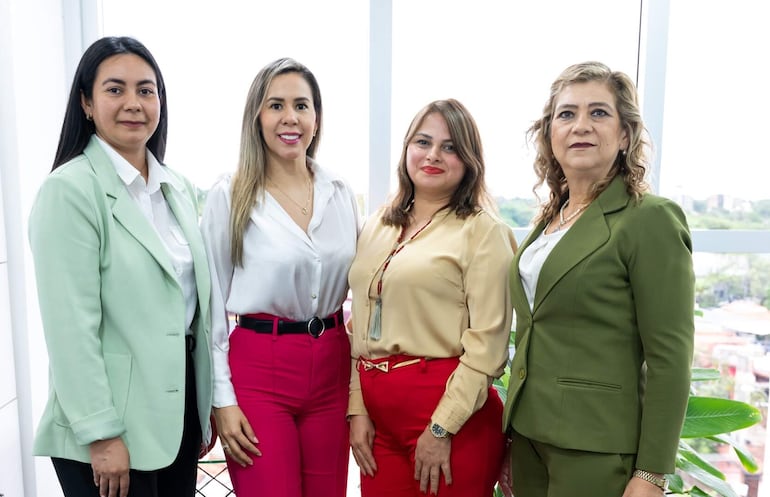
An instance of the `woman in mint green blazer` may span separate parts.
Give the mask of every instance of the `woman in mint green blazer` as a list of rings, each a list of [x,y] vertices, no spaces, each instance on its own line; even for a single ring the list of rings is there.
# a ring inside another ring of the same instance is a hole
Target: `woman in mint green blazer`
[[[29,221],[29,237],[34,260],[41,315],[49,356],[49,400],[37,430],[34,453],[51,457],[65,496],[134,496],[193,497],[195,490],[198,457],[202,440],[208,440],[212,384],[209,331],[210,279],[198,222],[195,187],[162,164],[167,132],[166,94],[162,74],[148,49],[132,38],[100,38],[85,51],[77,70],[69,99],[53,169],[39,190]]]
[[[633,80],[594,61],[568,67],[553,84],[543,115],[529,130],[537,149],[535,168],[539,181],[550,188],[548,201],[542,206],[533,229],[514,258],[511,277],[512,300],[516,314],[516,346],[503,424],[510,435],[511,477],[515,497],[637,497],[662,495],[666,474],[674,471],[678,442],[688,397],[693,341],[694,280],[690,236],[683,211],[673,202],[646,192],[646,141]]]

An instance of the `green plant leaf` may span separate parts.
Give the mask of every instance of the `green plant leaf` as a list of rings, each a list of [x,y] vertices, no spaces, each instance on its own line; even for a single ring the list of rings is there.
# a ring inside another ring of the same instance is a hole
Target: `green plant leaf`
[[[712,497],[712,496],[695,485],[688,493],[689,493],[690,497]]]
[[[758,464],[752,454],[744,449],[735,439],[723,434],[721,435],[716,435],[708,438],[708,439],[732,446],[744,469],[749,472],[754,473],[759,469]]]
[[[668,487],[670,492],[674,494],[681,494],[685,492],[684,487],[684,482],[681,476],[677,474],[672,474],[670,475],[666,475],[666,479],[667,479],[669,483]]]
[[[715,491],[720,495],[724,497],[739,497],[729,484],[722,479],[715,477],[714,475],[683,458],[677,458],[676,464],[678,468],[684,471],[690,476]],[[695,487],[690,491],[692,495],[699,495],[691,492]],[[702,494],[707,496],[709,494]]]
[[[499,396],[504,405],[505,401],[506,403],[507,395],[507,389],[505,386],[495,383],[493,383],[493,387],[497,390]]]
[[[678,456],[692,464],[720,479],[725,480],[725,475],[715,467],[704,459],[688,444],[680,439],[679,446]]]
[[[758,409],[746,403],[727,399],[708,397],[690,396],[688,403],[684,424],[681,434],[681,438],[688,438],[707,437],[739,430],[758,423],[761,419],[761,415]]]
[[[691,382],[702,381],[712,381],[721,379],[721,374],[718,370],[710,368],[691,368]]]

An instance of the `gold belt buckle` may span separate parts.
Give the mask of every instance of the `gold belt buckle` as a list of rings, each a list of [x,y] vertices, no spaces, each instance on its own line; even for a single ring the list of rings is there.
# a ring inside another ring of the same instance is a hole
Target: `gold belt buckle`
[[[364,371],[369,371],[372,369],[376,369],[385,373],[388,373],[389,369],[389,363],[386,361],[378,363],[374,363],[374,362],[363,359],[362,358],[362,362],[364,367]]]

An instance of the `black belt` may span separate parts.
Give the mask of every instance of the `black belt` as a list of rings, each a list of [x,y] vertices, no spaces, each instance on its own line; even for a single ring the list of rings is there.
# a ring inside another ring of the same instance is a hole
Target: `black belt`
[[[343,322],[342,309],[333,314],[329,317],[322,319],[316,316],[307,321],[290,321],[278,320],[277,327],[277,334],[308,334],[315,338],[319,338],[324,333],[326,329],[332,329]],[[238,326],[251,330],[257,333],[269,334],[273,333],[274,320],[265,320],[253,318],[244,315],[240,315],[237,320]]]

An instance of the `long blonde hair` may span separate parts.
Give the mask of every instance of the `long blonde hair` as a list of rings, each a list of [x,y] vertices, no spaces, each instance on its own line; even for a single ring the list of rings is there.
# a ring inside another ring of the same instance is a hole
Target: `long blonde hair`
[[[537,152],[533,167],[538,178],[533,190],[537,196],[536,190],[545,182],[550,189],[548,201],[544,203],[535,218],[535,222],[547,221],[557,215],[559,209],[569,196],[568,186],[562,169],[553,154],[550,133],[556,99],[565,87],[577,83],[596,81],[603,82],[614,95],[621,125],[627,133],[629,143],[627,151],[619,151],[614,163],[607,176],[593,185],[592,198],[597,197],[618,174],[622,176],[628,193],[637,200],[650,188],[645,180],[647,168],[647,153],[651,146],[640,112],[636,87],[632,79],[624,73],[610,70],[605,64],[590,61],[573,65],[565,69],[551,85],[549,98],[544,107],[542,116],[528,130],[527,135],[534,144]]]
[[[243,116],[239,162],[231,184],[231,204],[230,221],[231,259],[234,266],[243,266],[243,236],[249,222],[250,213],[258,199],[263,197],[266,179],[267,149],[259,122],[259,116],[264,103],[269,86],[277,76],[288,73],[298,73],[306,80],[311,89],[316,118],[316,132],[306,152],[307,157],[314,157],[320,142],[322,126],[322,103],[319,85],[313,73],[305,66],[290,58],[281,58],[269,64],[260,70],[253,81],[249,90]]]

